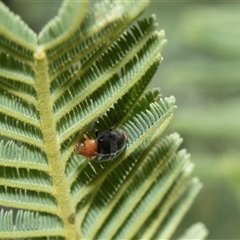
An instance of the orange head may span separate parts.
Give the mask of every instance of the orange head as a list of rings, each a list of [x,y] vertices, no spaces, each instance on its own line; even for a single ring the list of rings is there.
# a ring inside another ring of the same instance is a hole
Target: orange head
[[[98,152],[98,147],[97,142],[93,139],[87,138],[89,137],[85,134],[83,135],[85,139],[84,143],[79,143],[76,145],[76,149],[77,153],[85,157],[90,159],[94,159],[97,156]]]

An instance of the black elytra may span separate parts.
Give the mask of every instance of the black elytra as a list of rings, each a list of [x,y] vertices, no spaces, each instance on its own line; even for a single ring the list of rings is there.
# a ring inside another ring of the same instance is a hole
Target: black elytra
[[[103,132],[96,137],[96,141],[98,146],[98,154],[95,160],[93,161],[106,161],[110,160],[115,157],[122,152],[126,145],[127,140],[127,136],[124,131],[120,130],[112,130]]]

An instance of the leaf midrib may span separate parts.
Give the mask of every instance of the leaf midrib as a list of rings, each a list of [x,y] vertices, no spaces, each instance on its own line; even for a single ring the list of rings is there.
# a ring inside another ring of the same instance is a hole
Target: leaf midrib
[[[36,86],[36,90],[38,98],[38,104],[39,114],[41,119],[42,131],[44,143],[44,150],[46,154],[48,161],[49,169],[49,173],[52,179],[53,189],[53,194],[56,200],[57,204],[58,215],[62,222],[65,234],[69,239],[76,239],[76,234],[78,231],[80,237],[80,230],[76,224],[72,224],[68,220],[70,215],[75,213],[74,206],[71,199],[69,185],[66,179],[65,170],[65,164],[61,158],[60,143],[58,137],[57,139],[56,127],[52,109],[53,107],[50,95],[50,83],[48,73],[48,65],[45,53],[40,49],[34,54],[35,60]]]

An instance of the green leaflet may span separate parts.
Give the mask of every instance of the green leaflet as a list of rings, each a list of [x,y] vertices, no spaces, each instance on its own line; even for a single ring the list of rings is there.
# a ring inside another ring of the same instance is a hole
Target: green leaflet
[[[77,27],[80,25],[84,16],[85,12],[88,2],[86,1],[73,1],[75,2],[64,1],[61,8],[58,13],[58,16],[57,16],[48,23],[42,30],[38,37],[38,44],[40,45],[46,50],[50,48],[54,48],[56,45],[60,45],[63,42],[69,39],[69,35],[72,35]],[[78,10],[80,9],[81,11]]]
[[[15,57],[20,60],[24,61],[27,64],[32,64],[33,58],[32,52],[36,50],[37,37],[35,33],[30,29],[27,26],[20,18],[9,11],[1,1],[0,3],[0,40],[1,50]]]
[[[143,19],[131,25],[146,7],[148,1],[100,1],[88,8],[88,1],[64,1],[58,15],[46,25],[38,36],[34,33],[15,15],[0,2],[0,134],[3,138],[0,142],[0,206],[6,207],[0,211],[0,231],[1,239],[87,239],[137,239],[144,236],[148,239],[160,236],[172,236],[167,223],[176,227],[198,191],[200,185],[195,181],[191,184],[191,163],[187,153],[178,149],[182,140],[176,133],[159,140],[172,118],[176,108],[174,97],[161,98],[160,89],[145,90],[162,60],[160,52],[165,44],[164,31],[156,31],[157,25],[155,16]],[[99,163],[87,160],[75,152],[75,146],[85,132],[94,138],[94,127],[101,132],[112,127],[124,129],[128,137],[127,147],[118,157],[109,162]],[[167,212],[169,208],[177,209],[172,215]],[[164,226],[163,231],[158,231],[159,224]]]
[[[55,217],[40,213],[35,213],[27,211],[23,211],[19,210],[16,216],[16,222],[14,226],[12,223],[13,213],[12,211],[6,212],[2,211],[1,209],[0,216],[1,223],[7,222],[10,224],[3,225],[5,224],[1,224],[0,229],[1,232],[8,232],[11,237],[11,238],[18,237],[17,233],[22,231],[26,231],[26,236],[32,236],[33,234],[29,232],[33,231],[36,237],[40,235],[40,231],[36,231],[36,229],[43,229],[47,232],[49,236],[53,236],[62,235],[62,225],[60,221]]]

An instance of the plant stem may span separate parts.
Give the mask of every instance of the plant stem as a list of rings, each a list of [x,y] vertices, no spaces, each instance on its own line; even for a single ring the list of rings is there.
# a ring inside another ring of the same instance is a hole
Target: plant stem
[[[80,229],[77,224],[75,220],[75,210],[74,205],[71,198],[70,188],[66,178],[65,171],[65,163],[61,160],[60,142],[57,136],[56,125],[53,112],[53,102],[51,97],[50,86],[48,71],[48,64],[45,52],[39,50],[34,54],[35,59],[36,87],[37,94],[38,100],[38,109],[40,114],[42,130],[44,142],[45,152],[48,158],[49,171],[51,175],[52,179],[53,189],[53,194],[56,200],[58,207],[58,217],[62,220],[64,231],[65,238],[71,240],[77,240],[81,239]]]

